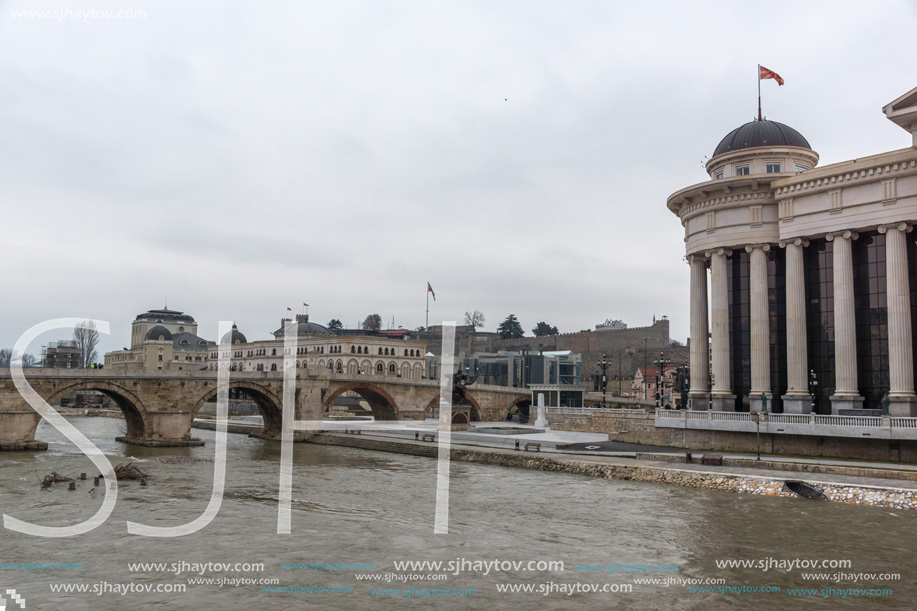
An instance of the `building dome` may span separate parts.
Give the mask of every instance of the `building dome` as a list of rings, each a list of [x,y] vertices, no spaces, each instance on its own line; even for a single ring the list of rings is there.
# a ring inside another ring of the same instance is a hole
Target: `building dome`
[[[146,335],[146,340],[161,341],[172,341],[172,333],[165,327],[161,325],[157,325],[151,328],[150,328]]]
[[[309,315],[296,315],[296,320],[295,327],[297,335],[334,335],[331,331],[325,327],[319,324],[309,322]],[[273,335],[277,338],[284,336],[286,326],[292,321],[289,319],[281,319],[281,326]]]
[[[722,139],[713,153],[713,157],[739,150],[762,147],[778,147],[787,146],[798,147],[812,150],[807,140],[796,130],[784,124],[778,122],[765,120],[756,120],[745,124],[733,130]]]
[[[225,343],[235,344],[239,343],[243,344],[247,343],[246,337],[238,330],[237,325],[233,324],[230,332],[224,335],[221,340],[221,344],[227,344]]]
[[[316,323],[306,322],[300,322],[295,325],[297,335],[332,335],[331,331],[325,327]],[[278,329],[279,334],[283,335],[285,328]]]

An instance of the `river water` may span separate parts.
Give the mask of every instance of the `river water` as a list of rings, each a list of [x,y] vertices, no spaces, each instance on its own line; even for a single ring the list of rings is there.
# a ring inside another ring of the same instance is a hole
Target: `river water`
[[[452,463],[449,534],[433,534],[437,461],[427,458],[298,443],[294,452],[292,535],[276,535],[280,444],[229,434],[227,488],[219,515],[202,532],[179,538],[149,538],[127,534],[126,521],[161,526],[180,525],[199,517],[210,499],[213,463],[171,464],[152,460],[164,455],[211,459],[214,432],[195,431],[208,445],[196,448],[142,448],[113,442],[124,422],[103,418],[78,418],[70,420],[103,450],[114,465],[132,460],[153,476],[147,487],[134,481],[120,482],[117,507],[106,523],[88,534],[64,539],[38,538],[0,529],[0,594],[13,588],[32,609],[129,609],[165,604],[171,609],[371,609],[395,606],[456,609],[720,609],[740,605],[749,609],[913,608],[917,597],[914,581],[917,514],[905,511],[753,496],[464,463]],[[101,492],[91,493],[93,464],[53,429],[42,422],[38,437],[50,442],[49,452],[0,454],[0,512],[41,525],[69,525],[88,519],[101,504]],[[520,567],[465,564],[463,570],[395,570],[395,561],[522,562]],[[38,480],[53,470],[70,476],[85,471],[91,476],[73,492],[64,484],[40,491]],[[686,584],[663,585],[663,581],[721,579],[724,593],[692,591]],[[900,574],[900,580],[870,579],[853,583],[853,577],[805,579],[811,573]],[[851,561],[847,568],[786,569],[786,561]],[[718,568],[717,561],[742,559],[768,562],[774,568]],[[614,565],[677,566],[677,572],[611,571]],[[524,570],[530,561],[563,562],[562,568]],[[121,592],[124,587],[174,589],[177,585],[186,591]],[[854,595],[849,589],[867,590],[888,587],[889,595]],[[530,594],[498,591],[507,585],[534,589]],[[618,589],[630,585],[633,591],[590,592],[587,587]],[[791,594],[793,588],[820,590],[816,595]],[[51,567],[49,563],[83,565],[79,568]],[[160,563],[166,566],[130,567],[135,563]],[[636,583],[649,577],[661,580],[656,584]],[[59,591],[83,586],[87,593]],[[262,564],[264,568],[216,565]],[[415,577],[446,574],[446,580]],[[26,562],[45,566],[23,571]],[[365,575],[379,576],[379,581],[360,580]],[[608,570],[576,570],[585,565]],[[747,591],[725,593],[726,586]],[[265,591],[285,587],[303,591]],[[298,562],[307,568],[283,567]]]

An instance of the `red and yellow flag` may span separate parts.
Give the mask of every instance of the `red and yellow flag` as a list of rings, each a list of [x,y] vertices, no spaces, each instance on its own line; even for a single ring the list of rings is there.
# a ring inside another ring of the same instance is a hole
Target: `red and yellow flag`
[[[780,75],[775,72],[768,69],[762,66],[759,66],[759,80],[770,79],[775,79],[780,87],[784,84],[784,79]]]

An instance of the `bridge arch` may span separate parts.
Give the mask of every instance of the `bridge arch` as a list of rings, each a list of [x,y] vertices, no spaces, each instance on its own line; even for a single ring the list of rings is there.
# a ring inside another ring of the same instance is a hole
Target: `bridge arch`
[[[269,389],[257,383],[245,380],[230,380],[227,386],[229,390],[239,389],[250,398],[257,406],[264,422],[264,429],[266,433],[275,433],[280,434],[282,430],[282,399]],[[215,384],[198,400],[192,410],[192,419],[196,417],[202,407],[208,402],[215,398],[220,387]]]
[[[100,392],[111,398],[123,413],[127,427],[126,438],[133,440],[141,440],[146,438],[147,434],[151,429],[151,423],[146,409],[139,397],[131,391],[124,387],[110,382],[101,380],[95,381],[90,381],[75,382],[56,391],[46,398],[47,404],[52,405],[69,394],[82,391],[93,391]]]
[[[376,420],[397,420],[398,408],[396,402],[385,390],[374,384],[366,382],[356,382],[342,385],[332,392],[324,402],[323,407],[324,411],[328,410],[336,398],[345,392],[352,391],[364,398],[371,407],[373,415]]]
[[[470,412],[471,422],[476,422],[481,421],[481,409],[477,401],[471,395],[466,393],[466,398],[471,406]],[[439,407],[439,402],[440,396],[437,394],[427,405],[425,411],[425,416],[428,418],[433,418]]]
[[[530,395],[523,395],[519,394],[512,398],[512,399],[503,411],[502,417],[509,419],[511,411],[516,407],[518,412],[524,419],[530,419],[530,412],[532,404],[531,397]]]

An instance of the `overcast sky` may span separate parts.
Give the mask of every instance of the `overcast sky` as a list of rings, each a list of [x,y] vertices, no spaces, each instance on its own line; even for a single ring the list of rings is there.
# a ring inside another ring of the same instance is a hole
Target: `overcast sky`
[[[531,2],[220,2],[0,0],[0,224],[5,251],[0,308],[0,347],[9,346],[31,325],[58,316],[110,320],[113,335],[102,342],[104,351],[127,345],[133,316],[165,303],[198,319],[202,336],[215,339],[217,320],[235,320],[250,340],[267,338],[284,314],[308,301],[315,322],[339,318],[350,328],[372,312],[409,329],[424,324],[426,282],[431,282],[430,323],[461,319],[465,310],[483,310],[488,331],[513,312],[528,332],[542,319],[568,333],[617,317],[633,327],[650,324],[653,314],[670,316],[674,339],[687,337],[689,280],[680,221],[664,207],[669,193],[707,179],[702,164],[726,132],[755,117],[757,63],[780,73],[787,83],[763,82],[764,114],[799,129],[826,164],[909,146],[910,136],[882,116],[880,107],[917,85],[917,6],[912,2]],[[145,11],[145,18],[22,17],[17,11],[61,10]]]

